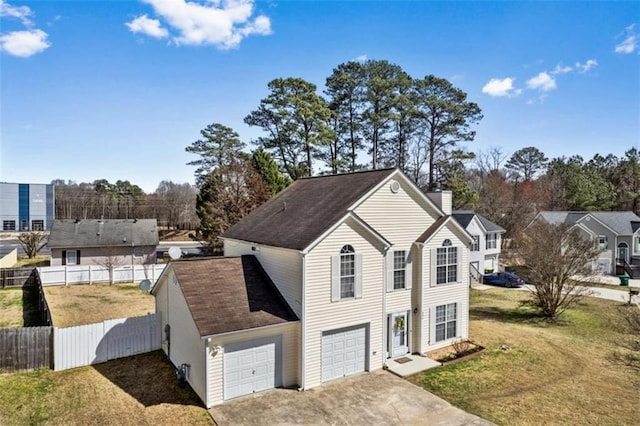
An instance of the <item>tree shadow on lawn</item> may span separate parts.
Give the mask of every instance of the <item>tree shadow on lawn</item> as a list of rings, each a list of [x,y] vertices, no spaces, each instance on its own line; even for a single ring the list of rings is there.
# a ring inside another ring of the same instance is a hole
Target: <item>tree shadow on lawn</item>
[[[114,384],[146,407],[162,404],[192,405],[200,407],[204,406],[199,398],[187,384],[179,385],[176,376],[174,367],[166,358],[165,354],[160,350],[152,352],[118,359],[99,364],[95,364],[93,368]]]
[[[548,325],[548,321],[546,321],[536,312],[530,308],[525,306],[517,308],[505,308],[490,306],[491,307],[483,306],[481,307],[471,307],[469,310],[470,319],[475,320],[486,320],[519,324],[524,324],[543,327]]]

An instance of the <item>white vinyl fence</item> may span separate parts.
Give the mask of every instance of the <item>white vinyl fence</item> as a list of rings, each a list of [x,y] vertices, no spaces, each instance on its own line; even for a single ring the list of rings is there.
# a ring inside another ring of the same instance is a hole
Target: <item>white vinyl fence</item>
[[[54,328],[54,371],[62,370],[99,363],[114,359],[152,351],[161,348],[161,341],[160,318],[159,314],[149,314],[145,316],[108,320],[103,322],[81,326],[62,328]]]
[[[55,285],[86,284],[91,284],[101,282],[109,283],[109,272],[108,268],[97,265],[76,265],[74,266],[61,266],[39,267],[37,269],[43,286]],[[114,283],[131,282],[135,283],[145,279],[155,282],[165,268],[166,264],[153,264],[149,265],[122,266],[113,268],[113,277]]]

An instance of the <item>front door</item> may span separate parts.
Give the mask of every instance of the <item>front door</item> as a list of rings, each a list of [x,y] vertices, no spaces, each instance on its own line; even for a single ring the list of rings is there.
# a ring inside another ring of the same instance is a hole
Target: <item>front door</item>
[[[389,316],[390,357],[397,357],[409,353],[408,340],[408,312],[403,312],[401,313],[396,313]]]
[[[628,263],[629,259],[628,258],[628,245],[625,243],[620,243],[618,246],[618,252],[617,257],[618,259],[622,259],[626,262]]]

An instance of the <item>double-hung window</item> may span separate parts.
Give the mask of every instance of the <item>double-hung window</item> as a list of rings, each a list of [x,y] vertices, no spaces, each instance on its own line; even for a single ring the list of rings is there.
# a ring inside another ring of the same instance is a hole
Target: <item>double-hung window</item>
[[[489,233],[487,234],[486,235],[486,249],[496,249],[497,247],[497,234],[493,233]]]
[[[598,238],[598,249],[601,251],[606,251],[608,248],[607,236],[605,235],[599,235]]]
[[[441,284],[454,283],[458,281],[458,247],[445,246],[437,248],[436,253],[436,284]]]
[[[402,289],[406,288],[406,269],[407,265],[406,260],[406,251],[403,250],[399,251],[393,251],[393,289]]]
[[[435,320],[435,341],[438,342],[455,338],[457,333],[457,303],[450,303],[452,304],[441,305],[436,307]]]
[[[351,245],[346,245],[341,249],[340,256],[340,298],[353,298],[355,294],[355,251]]]
[[[636,236],[634,240],[635,241],[635,245],[634,250],[635,254],[640,254],[640,236]]]
[[[470,251],[474,251],[476,252],[480,250],[479,247],[480,245],[479,240],[480,236],[478,235],[473,235],[473,241],[470,248]]]
[[[78,263],[77,255],[77,251],[73,250],[67,250],[66,253],[66,265],[77,265]]]

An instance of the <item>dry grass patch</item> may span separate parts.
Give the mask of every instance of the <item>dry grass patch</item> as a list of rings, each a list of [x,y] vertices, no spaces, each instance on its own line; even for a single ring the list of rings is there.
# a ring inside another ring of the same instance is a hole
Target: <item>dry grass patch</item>
[[[106,320],[145,315],[150,312],[155,312],[155,300],[152,295],[140,291],[136,284],[120,284],[108,285],[81,285],[44,287],[47,302],[51,311],[53,323],[56,327],[67,327],[94,323]]]
[[[188,386],[178,387],[173,367],[169,364],[161,350],[150,353],[121,359],[102,364],[60,372],[41,370],[35,372],[0,375],[0,425],[11,425],[39,424],[46,425],[173,425],[178,424],[201,425],[212,425],[213,421],[194,392]]]
[[[39,267],[50,266],[50,255],[37,255],[36,257],[32,258],[25,257],[19,258],[15,266],[16,267]]]
[[[472,340],[489,349],[484,354],[462,363],[428,371],[413,377],[411,381],[435,393],[461,408],[500,424],[536,425],[545,424],[571,424],[575,425],[596,424],[637,424],[638,402],[636,395],[640,380],[638,372],[609,360],[622,335],[616,329],[615,324],[620,321],[615,302],[588,298],[578,308],[570,310],[558,323],[550,323],[535,316],[531,310],[521,307],[519,302],[528,296],[526,292],[500,289],[486,291],[472,291],[470,313],[470,333]]]

